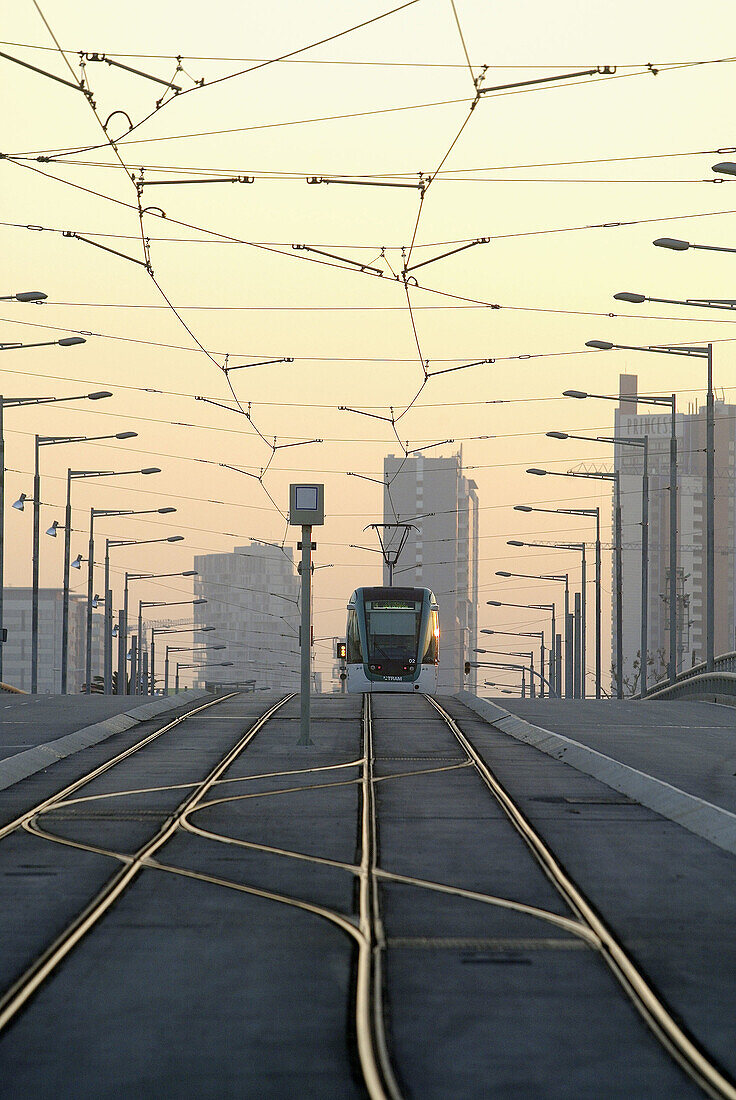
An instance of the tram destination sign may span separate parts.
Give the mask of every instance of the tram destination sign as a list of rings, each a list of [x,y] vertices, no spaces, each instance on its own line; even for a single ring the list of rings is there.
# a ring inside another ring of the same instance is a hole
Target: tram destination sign
[[[368,607],[372,610],[409,610],[413,611],[417,609],[417,602],[411,601],[384,599],[379,599],[367,602]]]

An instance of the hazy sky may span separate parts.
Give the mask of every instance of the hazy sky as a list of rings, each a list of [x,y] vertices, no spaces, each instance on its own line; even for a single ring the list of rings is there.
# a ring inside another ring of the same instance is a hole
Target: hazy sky
[[[606,447],[549,441],[544,432],[610,429],[612,406],[561,398],[568,386],[615,394],[620,372],[636,372],[643,392],[677,392],[681,409],[703,396],[704,364],[652,355],[586,352],[583,343],[593,337],[629,344],[714,340],[718,390],[734,400],[733,324],[729,313],[613,302],[619,289],[665,298],[732,296],[736,257],[710,252],[675,253],[651,247],[659,235],[736,247],[736,194],[710,170],[733,146],[736,10],[727,2],[671,2],[522,2],[504,6],[469,0],[424,0],[281,62],[259,65],[390,11],[391,3],[172,3],[112,5],[24,0],[4,13],[2,51],[65,80],[78,81],[81,50],[169,80],[181,55],[180,93],[155,110],[164,86],[98,60],[87,60],[84,71],[100,122],[82,92],[1,58],[3,293],[40,288],[50,297],[42,307],[2,302],[2,342],[30,342],[88,333],[86,346],[9,352],[2,358],[4,395],[68,395],[108,387],[115,396],[104,403],[6,412],[7,500],[31,491],[32,434],[139,432],[129,444],[52,447],[43,452],[42,530],[62,514],[66,467],[122,470],[159,464],[163,474],[76,483],[73,554],[85,553],[89,508],[178,507],[175,516],[98,520],[99,539],[186,536],[178,546],[118,549],[115,571],[187,569],[194,553],[229,550],[251,538],[282,541],[286,524],[268,496],[285,512],[290,480],[325,480],[327,522],[318,535],[316,601],[315,636],[342,634],[345,601],[355,585],[378,578],[378,556],[350,548],[381,515],[381,488],[346,472],[381,477],[383,455],[399,449],[390,421],[337,410],[341,404],[389,418],[408,406],[428,373],[479,360],[496,361],[432,378],[395,428],[407,448],[452,438],[432,456],[463,448],[464,468],[478,483],[481,506],[481,597],[546,603],[550,586],[504,582],[494,573],[574,570],[578,555],[508,548],[506,538],[579,541],[593,532],[575,519],[513,512],[516,502],[559,508],[601,505],[609,525],[611,492],[604,483],[528,477],[530,464],[566,471],[584,460],[610,461]],[[30,584],[31,514],[8,511],[6,583]],[[142,224],[154,277],[146,271],[134,176],[149,181],[252,177],[255,182],[143,187]],[[477,87],[488,87],[613,65],[616,73],[482,94],[471,113]],[[420,268],[408,293],[396,278],[416,230],[412,266],[480,237],[492,240]],[[484,608],[481,625],[535,630],[534,613]],[[61,584],[62,540],[43,539],[42,585]],[[418,188],[306,183],[326,175],[407,184],[432,179],[421,202]],[[137,589],[145,599],[189,598],[184,580]],[[289,357],[292,360],[230,372],[240,412],[221,368]],[[124,259],[63,233],[78,234],[132,258]],[[324,646],[317,667],[332,664]]]

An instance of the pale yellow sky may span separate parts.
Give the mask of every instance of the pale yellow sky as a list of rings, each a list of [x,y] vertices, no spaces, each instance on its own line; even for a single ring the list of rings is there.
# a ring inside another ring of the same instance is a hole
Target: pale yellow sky
[[[681,408],[703,395],[703,364],[632,353],[584,353],[584,340],[596,337],[629,344],[714,340],[718,389],[734,400],[734,320],[726,313],[651,306],[618,307],[611,295],[624,289],[666,298],[729,297],[736,274],[736,257],[709,252],[673,253],[651,247],[659,235],[736,247],[736,192],[713,182],[712,163],[729,157],[735,64],[702,64],[736,54],[736,14],[730,2],[668,3],[489,3],[454,0],[475,77],[488,65],[482,87],[608,65],[618,67],[614,76],[482,97],[422,206],[413,263],[454,247],[443,243],[491,237],[491,242],[422,268],[411,297],[422,356],[433,370],[485,358],[497,362],[437,377],[398,426],[402,442],[456,440],[481,494],[481,597],[538,602],[549,588],[513,587],[494,571],[561,571],[572,556],[543,551],[513,555],[506,538],[579,540],[589,532],[574,519],[514,513],[515,503],[609,508],[606,485],[528,477],[530,464],[565,470],[585,459],[606,461],[606,448],[548,441],[546,430],[587,431],[611,426],[611,406],[561,399],[565,387],[616,393],[620,372],[637,372],[644,392],[677,392]],[[230,380],[262,433],[281,444],[320,437],[323,444],[279,450],[264,485],[285,511],[291,479],[325,480],[328,520],[318,539],[316,602],[316,635],[342,634],[345,598],[356,584],[377,578],[377,556],[352,550],[366,524],[381,518],[380,486],[344,476],[348,470],[380,476],[384,454],[398,448],[389,424],[336,409],[400,410],[416,394],[422,372],[401,282],[331,265],[292,245],[305,244],[367,264],[377,263],[382,248],[395,271],[414,231],[420,194],[414,189],[307,184],[306,177],[395,175],[405,182],[435,171],[467,115],[475,92],[449,0],[421,0],[400,12],[287,61],[181,95],[119,144],[121,158],[146,179],[254,175],[255,183],[145,188],[144,205],[161,207],[168,217],[143,216],[156,281],[219,365],[293,356],[294,362],[234,371]],[[62,234],[73,232],[142,259],[135,189],[108,146],[43,162],[21,157],[99,145],[103,134],[82,93],[0,58],[3,111],[2,224],[5,264],[0,293],[39,288],[50,296],[42,307],[3,302],[1,340],[33,342],[75,332],[91,332],[84,347],[9,352],[2,358],[4,395],[69,394],[107,386],[115,396],[104,404],[6,412],[7,497],[31,492],[32,434],[139,432],[132,444],[48,448],[43,457],[44,528],[62,515],[65,467],[124,469],[160,464],[158,478],[120,478],[75,485],[74,553],[85,552],[89,508],[178,507],[176,516],[98,521],[102,539],[184,534],[179,546],[118,551],[118,569],[186,569],[195,553],[228,550],[252,537],[281,541],[286,526],[257,481],[216,466],[225,462],[258,473],[271,453],[242,416],[193,399],[231,400],[223,372],[194,344],[143,267]],[[306,45],[391,9],[375,2],[234,4],[174,3],[105,5],[58,0],[39,6],[76,72],[79,52],[99,53],[168,80],[181,54],[184,90]],[[85,70],[102,120],[122,110],[136,123],[154,108],[160,85],[91,60]],[[1,50],[67,80],[72,78],[31,0],[5,12]],[[31,515],[8,511],[6,583],[30,583]],[[483,609],[482,626],[535,629],[534,613]],[[41,584],[61,584],[61,547],[45,539]],[[140,588],[143,598],[164,600],[189,591],[183,581]],[[114,137],[126,129],[123,115],[108,124]],[[638,225],[550,232],[627,221]]]

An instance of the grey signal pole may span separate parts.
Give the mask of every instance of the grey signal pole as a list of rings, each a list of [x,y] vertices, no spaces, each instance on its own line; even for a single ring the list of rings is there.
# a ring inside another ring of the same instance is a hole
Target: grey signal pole
[[[300,734],[299,745],[310,745],[310,701],[311,628],[311,605],[312,529],[311,525],[302,525],[301,585],[301,677],[300,681],[301,701]]]
[[[302,747],[312,744],[310,736],[311,609],[312,549],[312,526],[324,524],[324,486],[320,484],[290,484],[289,519],[290,525],[301,527],[301,629],[300,633],[301,659],[300,700],[300,735],[298,743]]]

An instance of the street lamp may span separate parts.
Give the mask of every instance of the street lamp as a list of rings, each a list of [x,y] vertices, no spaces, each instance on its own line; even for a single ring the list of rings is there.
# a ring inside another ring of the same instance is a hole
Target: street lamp
[[[684,306],[704,308],[732,310],[736,309],[736,302],[732,299],[673,299],[653,297],[631,292],[619,292],[613,295],[614,299],[631,304],[642,304],[646,302],[680,305]]]
[[[730,253],[736,252],[736,248],[732,248],[720,246],[696,244],[679,239],[665,237],[657,239],[652,243],[656,246],[675,251],[684,251],[689,249],[715,251]]]
[[[713,671],[715,654],[715,480],[714,453],[714,427],[715,415],[713,385],[713,365],[712,342],[704,346],[684,346],[672,345],[629,347],[625,349],[706,359],[707,363],[706,432],[706,561],[705,565],[706,587],[706,630],[706,671]],[[715,308],[736,309],[736,302],[729,300],[700,300],[692,299],[681,302],[672,300],[672,304],[685,304]],[[712,248],[708,246],[693,245],[667,238],[663,238],[653,243],[680,251],[684,248]],[[644,299],[644,296],[622,292],[613,296],[622,301],[655,300],[660,299]],[[670,399],[638,399],[653,403],[668,403]],[[673,434],[675,414],[674,409],[675,395],[672,395]],[[674,599],[672,579],[670,579],[670,600]],[[736,249],[714,248],[713,250],[734,252]],[[676,655],[672,662],[676,672]],[[618,349],[622,345],[611,345]],[[672,672],[669,681],[673,682]]]
[[[94,400],[111,395],[106,391],[93,394],[76,395],[67,397],[26,397],[6,398],[0,395],[0,682],[3,677],[3,652],[2,648],[3,626],[4,559],[5,463],[4,420],[4,408],[11,408],[89,399]],[[75,343],[84,343],[83,338],[68,338]],[[9,345],[0,345],[0,350],[13,350]],[[70,345],[61,341],[51,341],[52,344]],[[41,292],[20,292],[29,295],[41,294]],[[17,345],[17,347],[32,347],[45,345]],[[21,298],[20,300],[41,300],[34,298]]]
[[[174,572],[156,573],[147,572],[143,573],[125,573],[123,611],[123,644],[119,646],[118,663],[118,678],[121,683],[124,676],[127,649],[128,619],[128,602],[129,582],[133,580],[198,576],[198,570],[187,570]],[[139,679],[137,670],[140,666],[140,655],[142,651],[141,632],[141,621],[139,615],[138,633],[133,651],[130,681],[134,688],[133,693],[138,695]]]
[[[596,524],[595,561],[595,672],[596,698],[601,699],[601,552],[600,529],[600,511],[598,507],[583,509],[564,508],[554,509],[547,509],[539,506],[517,505],[513,509],[526,513],[533,512],[541,512],[549,514],[580,515],[595,518]],[[581,625],[582,641],[582,650],[581,657],[583,670],[582,679],[582,694],[585,695],[585,659],[587,636],[585,617]],[[547,432],[548,437],[563,438],[563,433]]]
[[[212,625],[205,626],[191,625],[185,627],[163,628],[152,628],[152,657],[153,655],[154,635],[169,634],[189,632],[195,633],[216,631],[217,627]],[[151,666],[150,682],[150,693],[147,686],[145,693],[141,685],[141,694],[154,694],[154,682],[153,669]]]
[[[110,588],[109,559],[109,552],[112,547],[183,541],[183,536],[177,535],[167,537],[148,539],[106,539],[104,578],[106,602],[105,607],[104,667],[105,694],[111,693],[112,687],[112,592]],[[135,510],[125,514],[169,514],[177,511],[176,507],[165,507],[157,509]]]
[[[521,672],[520,694],[521,698],[526,698],[526,673],[530,672],[529,682],[530,686],[529,697],[534,698],[532,669],[529,665],[512,662],[490,661],[469,661],[469,666],[478,668],[483,667],[491,668],[502,671]],[[514,654],[510,653],[506,656],[515,656],[531,658],[533,654],[527,653],[522,653]],[[477,650],[477,652],[491,652],[493,651]],[[490,683],[486,680],[485,682],[487,686]]]
[[[96,517],[111,517],[131,514],[132,510],[120,509],[98,509],[90,508],[90,517],[88,552],[87,618],[86,641],[86,693],[91,694],[92,629],[92,608],[94,561],[94,521]],[[160,473],[160,468],[144,468],[139,470],[118,472],[122,475],[138,473],[144,475]],[[69,492],[73,471],[68,471],[68,503],[69,501]],[[82,476],[106,476],[95,472],[90,475],[89,472],[82,472]],[[69,502],[69,538],[71,531],[71,510]]]
[[[53,346],[69,347],[87,343],[84,338],[77,336],[72,336],[54,340],[24,344],[20,342],[0,342],[0,351],[22,350],[40,347]],[[49,400],[57,400],[55,399],[46,399]]]
[[[197,663],[193,664],[187,663],[176,663],[175,690],[178,694],[179,684],[180,669],[206,669],[214,667],[232,667],[235,662],[228,661],[222,662]]]
[[[85,442],[96,442],[114,439],[124,440],[137,437],[137,432],[129,431],[92,437],[84,436],[35,436],[33,495],[33,538],[32,561],[32,624],[31,667],[31,693],[37,692],[39,627],[40,521],[41,494],[40,473],[40,447]],[[109,391],[101,391],[87,395],[88,400],[104,399],[113,396]]]
[[[508,631],[484,628],[479,632],[491,635],[498,634],[506,636],[538,638],[540,645],[540,649],[541,663],[540,661],[541,672],[536,673],[540,678],[542,684],[547,683],[549,687],[549,681],[544,678],[544,631],[528,631],[524,632],[516,631]],[[530,697],[535,697],[535,688],[533,677],[535,674],[533,654],[530,654],[530,673],[532,678],[530,682]]]
[[[565,573],[557,575],[545,574],[533,574],[535,575],[513,573],[505,570],[498,570],[495,575],[505,578],[512,578],[542,580],[564,583],[565,587],[564,600],[564,617],[565,629],[567,630],[569,611],[569,574]],[[562,676],[562,655],[561,650],[557,645],[557,637],[553,637],[555,677],[554,684],[558,697],[562,698],[565,688]],[[515,506],[520,509],[524,506]]]
[[[0,301],[16,301],[26,303],[31,302],[35,302],[47,299],[47,295],[43,292],[37,291],[25,291],[10,295],[0,296]]]
[[[557,672],[555,658],[556,616],[555,604],[523,604],[511,603],[506,601],[488,600],[487,605],[492,606],[542,610],[551,612],[551,643],[549,651],[548,666],[549,671],[550,693],[556,696],[560,693],[556,690],[557,680]],[[544,683],[541,684],[540,697],[544,697]],[[544,671],[542,652],[542,674]]]
[[[226,644],[214,644],[209,646],[197,646],[191,647],[171,646],[167,645],[165,651],[165,682],[164,693],[168,696],[168,689],[170,653],[181,652],[196,654],[209,651],[221,651],[227,649]],[[177,677],[175,688],[177,694],[179,686]]]
[[[669,636],[670,658],[668,664],[668,678],[670,683],[674,683],[677,673],[677,455],[676,417],[676,395],[660,396],[637,397],[638,402],[671,408],[670,463],[669,553],[670,557],[669,598]],[[712,360],[709,350],[692,348],[682,349],[671,349],[666,346],[658,347],[632,347],[600,341],[589,341],[586,346],[598,347],[602,350],[619,349],[690,355],[705,351],[709,362],[709,391],[712,390]],[[608,395],[591,394],[575,390],[567,390],[562,395],[579,399],[590,397],[619,402],[619,398]],[[712,489],[706,493],[711,498],[707,504],[707,526],[711,528],[712,514]],[[706,572],[713,576],[712,569],[708,569],[712,551],[712,530],[711,541],[706,551]],[[708,465],[712,462],[712,438],[707,428],[707,433],[710,437],[710,446],[706,445]],[[709,590],[712,586],[711,579],[708,584]],[[707,599],[709,605],[711,601],[710,594]]]
[[[485,687],[494,687],[499,689],[501,693],[515,695],[519,694],[519,689],[509,687],[509,686],[499,682],[484,680],[483,682]]]
[[[574,595],[575,603],[575,617],[569,614],[568,587],[566,583],[565,635],[565,697],[584,697],[585,687],[584,642],[587,602],[586,598],[587,576],[586,543],[543,543],[518,540],[507,540],[507,545],[518,547],[547,548],[577,551],[581,553],[581,592]],[[551,472],[531,469],[527,473],[535,473],[541,476]],[[579,640],[575,641],[576,632],[575,621],[579,622]],[[570,621],[571,617],[574,621],[571,630]],[[578,594],[580,599],[578,606]]]
[[[137,473],[143,474],[160,472],[156,467],[142,470],[126,471],[96,471],[68,469],[64,528],[65,532],[64,563],[62,617],[61,691],[66,695],[68,683],[68,639],[69,629],[70,567],[80,568],[82,559],[80,554],[74,562],[70,562],[72,529],[71,484],[72,480],[101,477],[120,476]]]
[[[487,662],[469,661],[470,667],[490,667],[509,670],[522,670],[522,696],[524,685],[524,672],[528,666],[513,663],[497,662]],[[533,668],[533,661],[529,667],[530,677],[530,698],[534,698],[534,682],[533,678],[535,675],[539,677],[541,682],[549,687],[549,681]],[[494,631],[487,630],[483,630],[482,633],[494,633]],[[507,633],[501,631],[495,633]]]
[[[547,432],[547,436],[552,438],[611,443],[617,445],[639,447],[643,454],[641,529],[641,605],[640,628],[640,689],[642,698],[646,697],[647,691],[648,619],[648,599],[649,529],[648,435],[641,439],[630,437],[590,437],[582,435],[559,432]],[[600,625],[600,536],[599,509],[595,509],[598,514],[597,539],[597,556],[598,576],[597,605],[598,625]],[[598,658],[600,643],[600,630],[597,638]]]
[[[152,628],[151,633],[150,662],[150,694],[154,694],[155,678],[155,634],[160,633],[176,633],[184,631],[214,630],[214,627],[205,627],[192,626],[183,628]],[[209,601],[205,598],[196,598],[191,600],[173,601],[139,601],[139,638],[142,638],[142,607],[190,606],[194,607],[204,605]]]

